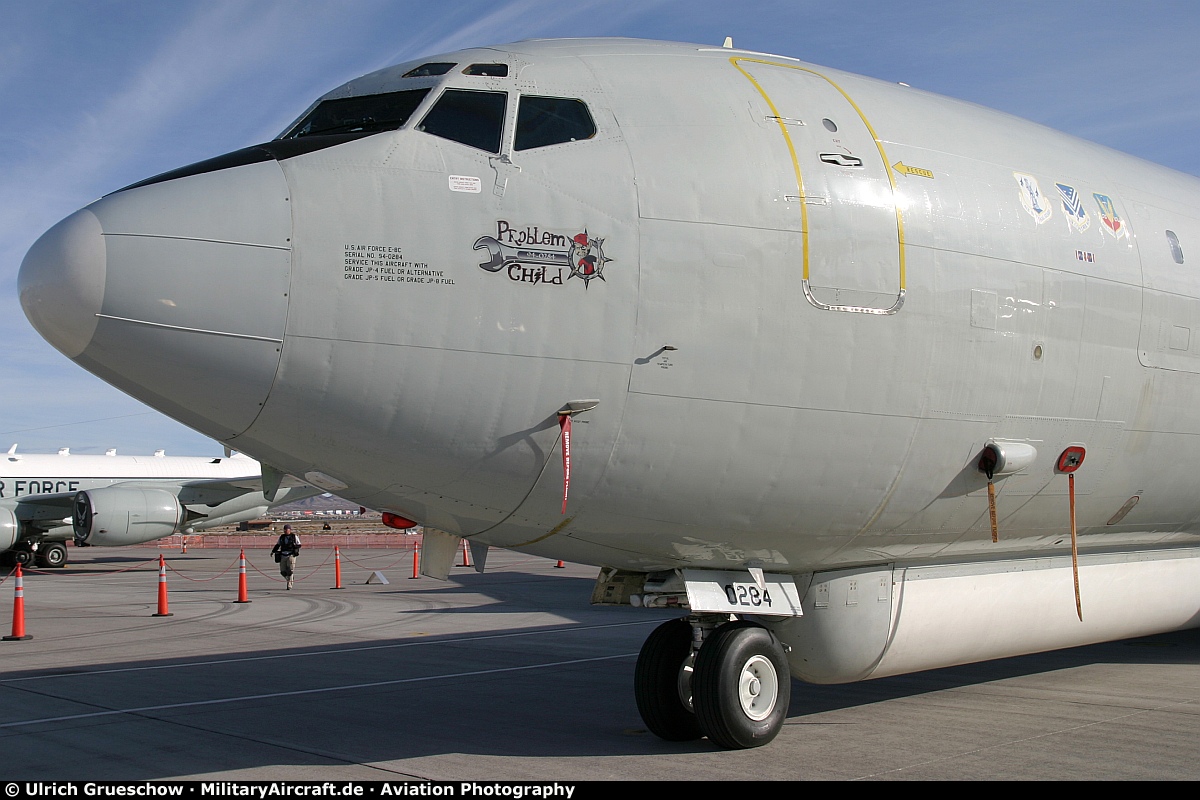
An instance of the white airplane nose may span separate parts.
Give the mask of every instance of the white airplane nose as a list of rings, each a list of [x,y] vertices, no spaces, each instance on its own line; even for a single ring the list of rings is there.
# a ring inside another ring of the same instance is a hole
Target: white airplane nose
[[[162,176],[107,196],[56,224],[33,245],[22,265],[19,282],[22,306],[34,327],[55,347],[104,380],[213,438],[226,439],[244,431],[259,413],[274,380],[283,343],[291,265],[291,220],[287,182],[277,161],[263,153],[263,161]]]
[[[69,216],[51,228],[36,241],[22,262],[18,280],[20,302],[27,317],[36,330],[57,349],[72,358],[82,353],[89,343],[96,328],[104,294],[106,267],[106,256],[101,225],[93,213],[85,208]]]

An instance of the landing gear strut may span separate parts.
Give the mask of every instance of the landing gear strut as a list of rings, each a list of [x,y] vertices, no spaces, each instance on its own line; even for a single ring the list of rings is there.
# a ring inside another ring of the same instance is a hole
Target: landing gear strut
[[[653,733],[669,741],[686,741],[706,736],[719,746],[729,749],[743,749],[767,744],[778,734],[785,720],[790,699],[791,678],[783,645],[770,630],[749,621],[728,621],[708,631],[698,651],[694,651],[694,630],[709,630],[698,618],[684,618],[666,622],[652,633],[642,648],[635,671],[635,694],[644,722]]]

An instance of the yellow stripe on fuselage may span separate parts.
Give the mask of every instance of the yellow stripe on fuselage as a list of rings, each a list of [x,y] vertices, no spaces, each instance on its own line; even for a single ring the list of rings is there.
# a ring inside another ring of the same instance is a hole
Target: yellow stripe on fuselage
[[[808,73],[825,81],[842,95],[858,115],[874,141],[880,156],[892,193],[897,225],[899,278],[900,292],[905,290],[905,248],[902,210],[896,200],[896,179],[881,141],[867,118],[858,105],[840,86],[826,76],[809,68],[760,59],[743,57],[730,57],[730,63],[749,80],[762,97],[774,115],[787,145],[797,183],[801,207],[801,226],[803,261],[802,276],[806,282],[809,278],[809,234],[803,177],[795,147],[782,115],[764,88],[739,62],[756,63],[774,67],[786,68]]]

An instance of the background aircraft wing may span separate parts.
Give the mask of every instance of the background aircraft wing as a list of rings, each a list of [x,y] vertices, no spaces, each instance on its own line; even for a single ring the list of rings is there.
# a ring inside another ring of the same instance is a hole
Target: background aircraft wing
[[[18,499],[13,512],[17,519],[31,527],[43,530],[47,530],[64,525],[70,525],[70,520],[75,492],[65,492],[52,494],[34,495]]]
[[[211,506],[226,502],[250,493],[264,494],[264,479],[259,475],[248,475],[240,478],[192,479],[179,481],[174,491],[180,503],[185,506],[200,505]],[[309,489],[313,495],[322,491],[301,480],[286,474],[279,483],[278,489]],[[116,487],[168,489],[163,482],[145,481],[123,481],[112,486]],[[306,495],[302,492],[285,492],[291,500]]]

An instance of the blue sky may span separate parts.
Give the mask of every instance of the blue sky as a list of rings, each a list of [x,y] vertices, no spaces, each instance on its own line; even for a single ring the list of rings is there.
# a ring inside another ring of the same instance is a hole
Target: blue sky
[[[42,341],[27,323],[16,299],[16,272],[32,241],[58,220],[107,192],[153,174],[271,138],[324,91],[365,72],[427,54],[536,37],[625,36],[719,44],[730,35],[738,47],[784,55],[910,85],[1006,111],[1192,174],[1200,174],[1200,58],[1200,2],[1016,1],[1000,3],[791,0],[775,2],[540,0],[434,3],[399,0],[125,0],[0,0],[0,333],[5,343],[0,364],[0,442],[30,452],[69,447],[75,452],[147,453],[160,447],[175,455],[217,455],[220,445],[152,411],[76,367]]]

